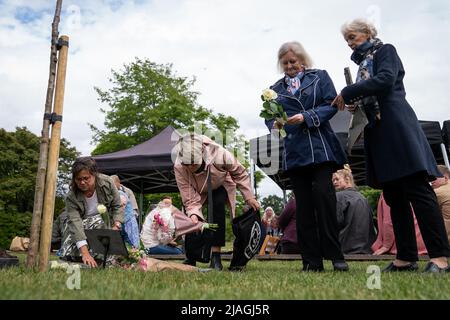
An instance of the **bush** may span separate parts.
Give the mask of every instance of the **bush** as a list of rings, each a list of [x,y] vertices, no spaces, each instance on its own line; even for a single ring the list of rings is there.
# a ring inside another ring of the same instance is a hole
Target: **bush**
[[[363,186],[359,187],[359,190],[363,196],[367,199],[373,211],[374,217],[378,216],[377,215],[377,207],[380,196],[382,192],[382,190],[374,189],[370,187],[366,186]]]
[[[28,212],[23,213],[11,212],[0,212],[0,247],[7,249],[9,249],[12,240],[15,236],[26,237],[30,237],[30,229],[32,217],[32,213]]]

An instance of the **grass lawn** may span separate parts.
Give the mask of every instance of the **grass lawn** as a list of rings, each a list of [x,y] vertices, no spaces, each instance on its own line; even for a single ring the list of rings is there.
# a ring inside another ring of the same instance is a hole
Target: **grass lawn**
[[[450,274],[430,275],[415,273],[381,274],[381,289],[368,289],[366,285],[368,277],[372,275],[366,273],[367,267],[371,265],[385,266],[387,261],[365,262],[350,262],[350,272],[340,273],[329,271],[322,273],[306,273],[300,272],[301,261],[265,261],[251,260],[245,272],[237,273],[228,272],[188,273],[173,271],[156,273],[114,269],[81,269],[80,291],[67,289],[66,282],[70,275],[63,270],[52,270],[46,273],[37,273],[24,268],[22,263],[19,268],[0,269],[0,299],[168,299],[182,299],[186,300],[209,299],[239,300],[244,299],[284,300],[315,299],[450,299]],[[332,270],[331,262],[325,265],[326,270]],[[225,268],[229,265],[229,261],[224,261]],[[421,270],[426,262],[420,262]]]

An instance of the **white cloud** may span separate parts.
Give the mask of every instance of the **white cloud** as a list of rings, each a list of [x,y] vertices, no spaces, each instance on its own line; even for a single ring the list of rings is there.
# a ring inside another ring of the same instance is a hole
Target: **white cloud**
[[[280,78],[276,68],[276,52],[283,42],[293,40],[301,41],[314,59],[316,67],[328,70],[338,90],[344,86],[343,68],[349,66],[356,72],[356,66],[349,60],[350,52],[340,34],[340,27],[344,22],[360,16],[373,18],[379,27],[381,40],[395,44],[405,66],[407,97],[420,119],[435,120],[449,119],[450,115],[446,95],[448,84],[450,47],[447,40],[450,36],[449,18],[450,6],[445,0],[428,3],[421,1],[308,1],[288,0],[282,1],[230,0],[112,1],[64,0],[59,33],[70,35],[70,46],[62,134],[84,154],[88,154],[94,148],[89,144],[92,135],[86,122],[102,127],[103,119],[93,87],[107,88],[111,69],[116,69],[138,57],[146,57],[157,63],[172,63],[179,75],[198,78],[194,89],[200,92],[199,102],[206,107],[236,117],[249,138],[264,134],[266,129],[258,116],[260,105],[259,92]],[[16,126],[26,126],[38,135],[41,129],[48,74],[51,24],[56,1],[11,1],[0,1],[0,127],[11,130]],[[28,22],[15,19],[17,7],[28,7],[40,13],[35,20]],[[276,189],[266,178],[262,192],[270,193]]]

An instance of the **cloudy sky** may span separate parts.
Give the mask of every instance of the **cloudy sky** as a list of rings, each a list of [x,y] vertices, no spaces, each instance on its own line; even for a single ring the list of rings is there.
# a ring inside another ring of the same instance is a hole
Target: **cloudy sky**
[[[420,1],[413,0],[401,1],[384,0],[380,1],[351,0],[331,1],[277,0],[134,0],[64,0],[59,35],[68,35],[70,39],[62,134],[86,156],[94,147],[90,144],[92,133],[86,123],[91,122],[102,129],[103,115],[98,109],[106,106],[99,103],[92,87],[108,88],[111,69],[120,70],[123,64],[133,61],[134,57],[147,58],[157,63],[172,63],[179,76],[196,77],[195,91],[200,92],[199,103],[207,108],[230,115],[238,119],[244,134],[250,139],[267,133],[259,114],[261,91],[281,77],[276,68],[276,53],[282,42],[299,40],[314,59],[315,67],[328,70],[338,91],[344,86],[343,67],[350,66],[354,75],[357,67],[348,59],[351,53],[340,33],[340,26],[345,22],[358,17],[369,18],[379,29],[379,36],[384,41],[395,45],[406,69],[405,83],[408,98],[420,120],[450,120],[450,104],[446,95],[450,90],[449,78],[450,72],[450,2],[446,0]],[[0,0],[0,127],[11,131],[17,126],[26,126],[36,134],[40,135],[48,76],[51,26],[56,0]],[[261,189],[262,194],[281,193],[267,178]]]

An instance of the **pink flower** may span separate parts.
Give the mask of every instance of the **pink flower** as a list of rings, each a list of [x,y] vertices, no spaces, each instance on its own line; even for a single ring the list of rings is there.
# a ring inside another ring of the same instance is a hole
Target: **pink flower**
[[[147,271],[148,269],[148,264],[146,259],[144,258],[143,258],[139,260],[138,265],[138,269],[140,270]]]

